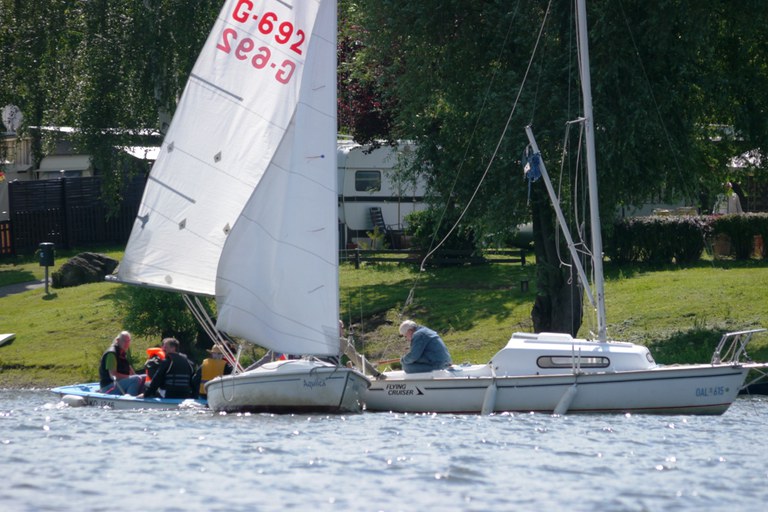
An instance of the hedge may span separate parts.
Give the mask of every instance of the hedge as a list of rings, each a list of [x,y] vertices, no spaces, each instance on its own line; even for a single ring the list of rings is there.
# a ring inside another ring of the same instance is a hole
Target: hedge
[[[656,216],[625,218],[616,222],[613,231],[606,244],[605,252],[611,260],[621,263],[626,262],[644,262],[652,264],[665,264],[670,263],[685,264],[697,261],[705,247],[712,243],[713,237],[724,234],[729,237],[733,254],[736,259],[748,259],[752,256],[754,236],[760,235],[764,240],[768,240],[768,214],[764,213],[697,216]]]

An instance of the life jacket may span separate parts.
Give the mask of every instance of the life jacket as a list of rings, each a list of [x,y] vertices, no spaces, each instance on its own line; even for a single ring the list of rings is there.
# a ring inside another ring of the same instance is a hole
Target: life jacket
[[[158,358],[162,360],[165,359],[165,353],[163,349],[159,347],[151,347],[146,349],[146,354],[147,352],[148,359],[153,357],[155,356],[160,357]]]
[[[200,369],[201,375],[199,391],[199,395],[205,395],[206,393],[204,385],[207,382],[215,378],[224,374],[226,365],[226,361],[223,359],[206,358],[202,363],[201,370]]]
[[[160,365],[165,358],[165,353],[162,348],[155,347],[151,347],[145,350],[149,359],[145,363],[144,368],[146,375],[146,379],[145,384],[149,384],[160,366]]]
[[[185,355],[179,353],[169,354],[163,363],[160,370],[165,370],[165,374],[156,373],[155,378],[161,379],[159,387],[165,389],[165,398],[190,398],[193,393],[191,382],[194,371],[194,366]]]
[[[112,378],[106,366],[106,360],[109,353],[114,354],[117,362],[116,372],[123,374],[131,374],[131,367],[126,353],[122,353],[118,350],[116,345],[112,344],[109,348],[106,349],[102,356],[99,367],[100,386],[104,387],[112,384]]]

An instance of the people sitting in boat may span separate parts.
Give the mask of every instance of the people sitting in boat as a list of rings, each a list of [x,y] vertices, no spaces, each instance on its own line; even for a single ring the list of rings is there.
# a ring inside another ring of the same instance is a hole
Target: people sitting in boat
[[[122,331],[115,338],[110,346],[103,354],[99,365],[100,391],[104,393],[120,395],[124,394],[137,395],[142,391],[144,376],[136,374],[129,360],[129,350],[131,342],[131,334],[127,331]]]
[[[210,356],[204,360],[196,372],[193,378],[193,388],[197,391],[197,395],[202,398],[206,398],[205,383],[217,377],[230,374],[233,371],[231,365],[225,361],[220,347],[216,344],[212,349],[208,350]]]
[[[152,379],[150,385],[141,397],[151,397],[160,396],[166,398],[189,398],[193,397],[192,379],[195,369],[194,365],[184,354],[180,353],[180,342],[174,338],[164,338],[162,348],[165,354],[165,358]]]
[[[444,342],[436,332],[411,320],[405,320],[399,327],[400,335],[406,337],[410,343],[410,351],[400,358],[403,370],[407,373],[427,372],[450,367],[451,359],[449,352]]]

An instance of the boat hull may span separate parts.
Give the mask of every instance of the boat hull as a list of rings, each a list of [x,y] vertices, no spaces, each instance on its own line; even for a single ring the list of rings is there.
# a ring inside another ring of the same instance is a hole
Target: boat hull
[[[207,383],[206,389],[209,408],[217,412],[311,413],[315,412],[336,413],[357,413],[363,410],[363,394],[368,385],[368,380],[356,370],[330,365],[319,361],[303,360],[288,360],[268,363],[256,369],[233,375],[222,376]]]
[[[52,388],[52,392],[60,396],[65,403],[72,406],[92,406],[122,410],[127,409],[165,409],[188,408],[206,408],[206,401],[199,399],[168,399],[156,397],[150,398],[139,398],[128,395],[112,395],[99,392],[100,387],[99,383],[88,383]]]
[[[489,365],[475,365],[466,372],[444,370],[418,374],[406,374],[402,372],[387,372],[387,379],[374,381],[365,394],[366,410],[373,411],[479,413],[489,412],[596,413],[693,414],[706,414],[715,415],[724,413],[736,397],[747,376],[748,365],[690,365],[655,368],[651,370],[596,373],[492,377]]]

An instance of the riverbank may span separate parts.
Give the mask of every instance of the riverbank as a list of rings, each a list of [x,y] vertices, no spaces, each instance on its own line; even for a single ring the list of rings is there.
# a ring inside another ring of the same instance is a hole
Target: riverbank
[[[396,358],[408,349],[396,329],[403,317],[410,317],[442,333],[456,363],[488,361],[506,342],[513,331],[532,331],[530,312],[535,298],[533,265],[492,265],[435,269],[419,272],[409,266],[382,264],[365,266],[357,271],[352,265],[342,265],[340,276],[342,316],[361,351],[374,361]],[[768,312],[765,308],[764,290],[768,288],[768,275],[766,262],[709,261],[685,268],[607,267],[606,290],[609,334],[616,339],[649,345],[659,363],[707,362],[722,332],[768,326]],[[113,299],[122,285],[106,282],[46,291],[38,287],[5,296],[0,311],[1,331],[16,333],[16,340],[0,348],[0,387],[46,387],[96,380],[98,361],[104,349],[124,325]],[[43,269],[30,261],[0,265],[0,284],[41,280]],[[749,352],[754,360],[768,360],[768,336],[761,335]],[[133,350],[139,355],[158,339],[135,335]],[[580,335],[586,335],[593,326],[588,310]],[[413,302],[404,315],[402,304],[413,290]],[[55,266],[61,265],[69,255],[60,255]],[[119,260],[120,250],[108,253]],[[524,280],[531,284],[527,290],[521,284]]]

